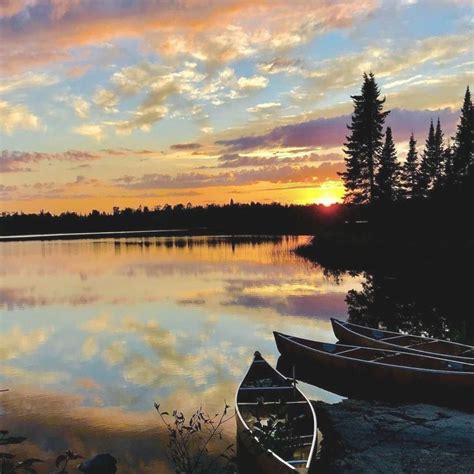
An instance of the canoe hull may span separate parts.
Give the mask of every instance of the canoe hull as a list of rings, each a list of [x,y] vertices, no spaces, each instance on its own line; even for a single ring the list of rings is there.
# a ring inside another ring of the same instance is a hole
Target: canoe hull
[[[367,336],[351,330],[347,328],[337,320],[331,319],[333,331],[338,340],[344,344],[357,346],[370,347],[379,349],[394,350],[415,354],[434,357],[440,357],[460,362],[474,364],[474,357],[463,357],[447,353],[431,352],[414,348],[406,347],[376,339]],[[421,342],[425,338],[418,337]]]
[[[401,398],[413,398],[419,401],[432,401],[451,404],[453,400],[460,405],[470,407],[474,399],[474,373],[440,373],[439,371],[378,364],[368,361],[362,361],[319,351],[297,344],[278,334],[274,334],[278,349],[285,358],[299,362],[311,371],[320,374],[330,374],[335,378],[350,380],[357,384],[364,384],[381,387],[388,392],[399,393]]]
[[[246,466],[243,472],[256,473],[308,473],[313,472],[314,466],[312,459],[316,449],[317,435],[317,423],[315,411],[307,397],[285,377],[266,362],[258,351],[256,352],[252,363],[237,390],[235,402],[238,445],[245,453]],[[293,421],[292,428],[295,439],[299,439],[301,446],[289,445],[288,450],[278,448],[274,450],[264,448],[261,442],[253,433],[251,429],[256,420],[268,418],[271,413],[279,418]]]

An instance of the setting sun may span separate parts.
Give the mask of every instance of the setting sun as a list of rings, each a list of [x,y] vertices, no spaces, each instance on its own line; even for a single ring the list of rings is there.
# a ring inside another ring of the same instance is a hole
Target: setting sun
[[[337,203],[337,201],[333,196],[327,195],[329,196],[324,196],[320,198],[316,201],[317,204],[321,204],[327,207],[331,206],[333,204]]]

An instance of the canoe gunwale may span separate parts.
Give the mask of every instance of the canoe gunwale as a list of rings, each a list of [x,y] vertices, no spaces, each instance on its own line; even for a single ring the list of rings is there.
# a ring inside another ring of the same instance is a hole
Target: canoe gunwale
[[[345,323],[334,318],[330,318],[334,329],[336,324],[340,330],[351,334],[358,338],[361,338],[373,342],[375,346],[364,346],[364,347],[384,350],[382,346],[386,346],[388,350],[429,357],[463,363],[470,365],[474,365],[474,355],[473,357],[435,352],[432,352],[412,347],[417,345],[435,343],[437,342],[450,344],[464,348],[465,352],[474,351],[474,347],[464,344],[432,338],[407,334],[401,334],[386,330],[379,330],[389,334],[393,334],[393,337],[389,337],[385,339],[377,339],[356,331],[347,326],[354,326],[363,329],[378,329],[370,328],[354,323]],[[406,346],[402,346],[391,342],[391,339],[403,336],[409,336],[420,340],[420,343]]]
[[[299,390],[299,388],[295,386],[295,390],[303,397],[305,402],[309,405],[313,420],[313,435],[304,435],[312,437],[311,447],[305,467],[309,472],[316,446],[317,438],[317,420],[315,411],[313,405],[303,392]],[[242,425],[252,436],[255,441],[260,444],[258,437],[253,434],[253,432],[246,423],[240,411],[238,400],[238,396],[241,389],[243,381],[244,381],[252,368],[253,364],[256,363],[255,358],[250,365],[240,383],[235,395],[235,405],[236,413]],[[267,449],[266,452],[274,457],[278,461],[292,471],[297,472],[297,469],[270,449]],[[264,362],[270,366],[278,375],[284,379],[288,379],[276,369],[268,364],[268,362],[262,358]]]
[[[452,375],[468,377],[474,377],[474,372],[444,370],[440,369],[435,369],[423,368],[412,366],[402,366],[395,364],[385,364],[382,362],[374,360],[368,360],[352,358],[336,353],[331,353],[311,347],[302,343],[283,333],[274,332],[275,337],[280,337],[292,344],[302,347],[303,349],[333,357],[341,358],[343,359],[361,363],[374,365],[385,368],[394,368],[406,371],[413,371],[439,375]],[[409,355],[416,357],[423,357],[445,362],[459,362],[444,358],[418,354],[409,353],[401,351],[395,351],[365,347],[356,347],[373,351],[380,351],[393,352],[394,354]],[[474,367],[474,364],[470,364],[466,362],[462,362],[462,364]]]

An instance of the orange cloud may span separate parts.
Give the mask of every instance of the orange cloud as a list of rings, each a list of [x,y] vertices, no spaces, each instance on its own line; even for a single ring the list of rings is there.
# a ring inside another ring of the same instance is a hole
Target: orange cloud
[[[177,0],[164,3],[148,0],[118,4],[100,2],[49,0],[40,0],[23,3],[23,8],[29,15],[23,15],[21,24],[12,17],[21,13],[21,4],[17,2],[3,0],[4,17],[2,21],[1,69],[5,74],[53,61],[72,59],[70,50],[77,47],[111,41],[121,37],[133,37],[151,35],[148,39],[165,56],[188,55],[210,63],[223,62],[250,55],[263,48],[288,49],[305,43],[316,35],[333,28],[342,28],[351,25],[357,16],[370,14],[376,7],[376,0],[362,0],[355,4],[348,0],[329,2],[321,0],[291,2],[260,0]],[[171,42],[169,32],[172,27],[174,32]]]

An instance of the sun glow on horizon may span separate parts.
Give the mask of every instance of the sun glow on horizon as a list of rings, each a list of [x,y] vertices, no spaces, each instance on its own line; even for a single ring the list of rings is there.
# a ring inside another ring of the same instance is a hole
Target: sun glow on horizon
[[[320,204],[326,207],[330,207],[330,206],[339,202],[339,201],[332,196],[328,195],[329,196],[322,196],[322,197],[317,199],[316,203],[319,204]]]

